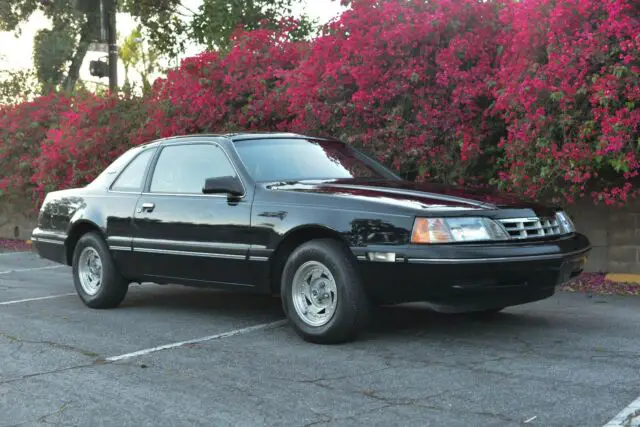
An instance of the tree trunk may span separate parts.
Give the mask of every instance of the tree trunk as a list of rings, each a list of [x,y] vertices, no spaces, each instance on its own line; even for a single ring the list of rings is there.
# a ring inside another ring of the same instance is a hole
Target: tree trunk
[[[79,78],[80,71],[87,53],[93,32],[97,22],[88,16],[86,20],[81,29],[80,38],[75,54],[74,54],[66,76],[63,83],[63,87],[66,92],[72,92]]]

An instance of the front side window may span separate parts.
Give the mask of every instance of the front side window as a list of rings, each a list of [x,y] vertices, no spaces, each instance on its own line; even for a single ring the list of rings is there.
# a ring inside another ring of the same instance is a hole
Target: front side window
[[[138,192],[142,191],[143,181],[148,164],[155,150],[156,149],[147,149],[136,156],[126,167],[113,184],[111,188],[114,191]]]
[[[398,179],[392,172],[363,154],[340,142],[296,138],[273,139],[236,141],[235,147],[243,163],[254,180],[259,181],[293,181],[297,180],[358,178],[369,179]]]
[[[185,194],[202,194],[202,189],[207,178],[230,176],[236,176],[235,170],[223,150],[218,146],[211,144],[188,144],[184,145],[168,146],[163,148],[159,156],[153,175],[149,192],[156,193]]]

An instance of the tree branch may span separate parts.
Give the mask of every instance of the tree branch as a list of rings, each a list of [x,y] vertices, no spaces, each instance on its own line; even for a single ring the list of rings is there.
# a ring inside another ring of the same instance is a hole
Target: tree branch
[[[178,2],[178,4],[177,5],[188,11],[188,12],[192,14],[192,16],[195,16],[197,13],[188,7],[183,5],[182,2]]]

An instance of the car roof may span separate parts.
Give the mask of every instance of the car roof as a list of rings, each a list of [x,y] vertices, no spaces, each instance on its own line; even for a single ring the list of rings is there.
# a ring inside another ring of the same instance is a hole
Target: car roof
[[[139,145],[142,147],[151,147],[163,144],[168,142],[172,144],[180,144],[180,142],[188,142],[190,139],[203,137],[208,138],[224,138],[233,142],[237,142],[260,139],[274,139],[285,138],[306,139],[310,139],[332,141],[337,141],[333,139],[295,133],[277,132],[239,132],[235,133],[199,133],[171,136],[151,141],[148,143]]]
[[[246,140],[265,139],[294,138],[301,139],[312,139],[329,140],[326,138],[302,134],[292,133],[260,132],[244,132],[242,133],[234,133],[223,135],[225,137],[229,139],[234,142],[242,141]]]

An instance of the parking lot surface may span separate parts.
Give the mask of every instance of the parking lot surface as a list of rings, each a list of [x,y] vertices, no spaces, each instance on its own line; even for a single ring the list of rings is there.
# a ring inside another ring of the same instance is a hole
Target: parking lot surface
[[[637,338],[640,321],[640,299],[632,297],[591,297],[586,295],[561,293],[546,301],[511,308],[491,321],[473,320],[466,316],[438,315],[417,304],[377,309],[374,323],[357,342],[336,346],[318,346],[301,341],[284,322],[279,300],[175,286],[144,285],[133,286],[121,307],[111,310],[93,310],[85,307],[75,295],[69,267],[52,264],[30,253],[0,253],[0,426],[53,424],[66,425],[123,425],[308,426],[312,425],[503,426],[602,426],[640,395],[640,342]]]

